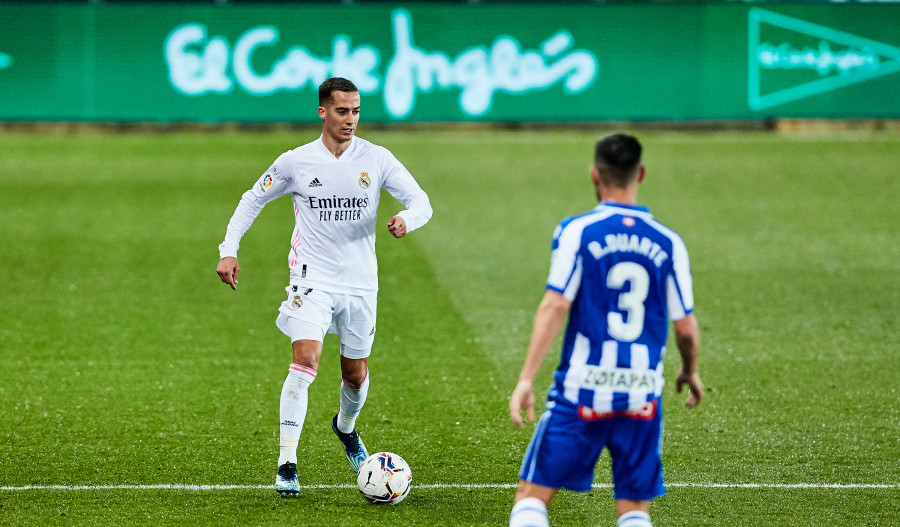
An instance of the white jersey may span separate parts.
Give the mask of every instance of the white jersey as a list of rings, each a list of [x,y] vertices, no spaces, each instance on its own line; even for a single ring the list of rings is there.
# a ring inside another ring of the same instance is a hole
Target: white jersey
[[[408,233],[425,224],[431,218],[432,210],[428,197],[401,163],[387,149],[355,136],[348,147],[338,159],[327,149],[321,138],[282,154],[249,191],[244,193],[228,225],[224,241],[219,247],[220,257],[237,256],[240,240],[267,202],[288,194],[292,195],[295,225],[289,251],[290,283],[334,293],[363,295],[377,292],[377,262],[375,253],[376,215],[382,187],[407,208],[396,215],[405,219]]]

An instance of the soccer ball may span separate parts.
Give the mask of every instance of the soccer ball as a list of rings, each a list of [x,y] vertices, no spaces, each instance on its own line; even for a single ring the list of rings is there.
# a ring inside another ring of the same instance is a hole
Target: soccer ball
[[[369,502],[375,504],[388,504],[393,505],[402,501],[409,494],[412,478],[410,467],[403,458],[396,454],[388,452],[379,452],[369,456],[360,466],[357,479],[358,489]]]

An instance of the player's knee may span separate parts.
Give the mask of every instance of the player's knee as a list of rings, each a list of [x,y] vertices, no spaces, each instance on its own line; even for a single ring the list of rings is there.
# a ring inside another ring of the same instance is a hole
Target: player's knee
[[[357,390],[361,389],[367,380],[368,378],[368,370],[365,369],[361,371],[347,372],[342,372],[342,379],[345,384],[352,389]]]
[[[299,355],[295,353],[292,362],[301,366],[314,370],[318,371],[318,360],[313,356]]]
[[[342,344],[341,349],[341,367],[342,379],[347,386],[353,389],[361,389],[368,377],[368,352],[365,350],[356,350],[348,347]]]
[[[295,341],[292,343],[293,353],[293,363],[310,368],[314,370],[318,370],[318,365],[321,354],[321,345],[317,346],[313,345],[307,345],[304,343],[310,341]]]

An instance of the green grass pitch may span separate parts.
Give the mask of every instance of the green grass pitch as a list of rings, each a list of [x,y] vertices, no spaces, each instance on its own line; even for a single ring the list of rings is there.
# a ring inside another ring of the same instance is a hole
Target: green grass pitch
[[[359,135],[390,148],[430,194],[435,213],[427,227],[396,241],[379,225],[379,326],[371,362],[372,388],[358,427],[369,449],[398,452],[410,463],[415,478],[410,496],[397,507],[369,506],[359,495],[328,422],[338,406],[337,342],[329,336],[301,440],[300,484],[322,486],[304,490],[298,500],[278,499],[271,487],[276,466],[278,397],[290,358],[289,343],[273,324],[286,281],[292,214],[287,197],[268,205],[243,241],[238,292],[218,282],[217,246],[240,196],[279,153],[317,137],[317,129],[292,133],[0,135],[0,525],[387,525],[474,526],[506,524],[518,468],[532,428],[517,431],[507,418],[507,396],[515,384],[547,273],[551,232],[559,219],[595,205],[588,176],[593,144],[602,134],[586,131],[365,131]],[[650,507],[656,525],[737,526],[900,525],[900,394],[898,350],[900,302],[900,133],[855,132],[814,134],[642,132],[648,176],[639,196],[656,217],[682,234],[690,250],[702,340],[700,364],[708,395],[701,407],[688,412],[672,382],[666,384],[664,458],[668,494]],[[553,526],[615,524],[607,455],[597,467],[597,488],[586,494],[562,493],[549,510]],[[558,347],[538,375],[538,392],[547,390]],[[382,225],[400,206],[386,194],[379,210]],[[665,364],[671,381],[680,361],[672,345]],[[238,486],[195,490],[184,485]]]

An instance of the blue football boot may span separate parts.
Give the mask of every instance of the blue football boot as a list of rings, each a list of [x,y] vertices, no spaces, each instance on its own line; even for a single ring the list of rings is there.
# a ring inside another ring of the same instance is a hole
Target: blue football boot
[[[337,424],[338,415],[335,415],[332,421],[332,428],[334,432],[340,440],[344,447],[345,453],[349,464],[354,473],[358,473],[362,463],[368,456],[367,451],[356,430],[354,430],[350,433],[343,433],[338,429]]]
[[[299,495],[299,483],[297,473],[296,464],[288,462],[280,466],[276,475],[275,485],[275,489],[279,495],[287,497],[295,497]]]

